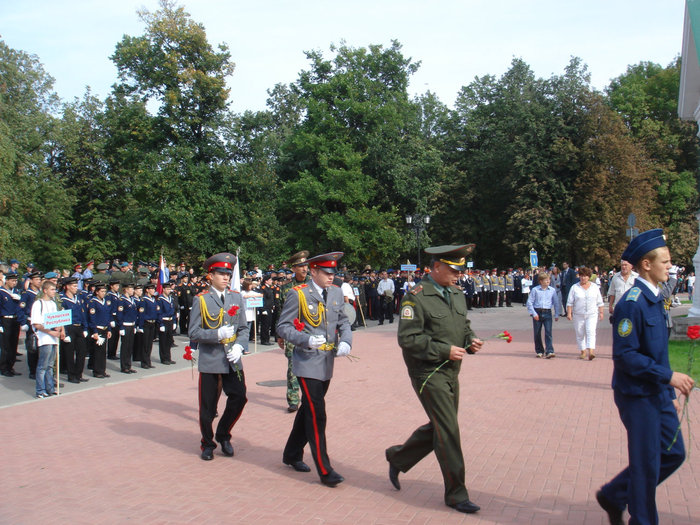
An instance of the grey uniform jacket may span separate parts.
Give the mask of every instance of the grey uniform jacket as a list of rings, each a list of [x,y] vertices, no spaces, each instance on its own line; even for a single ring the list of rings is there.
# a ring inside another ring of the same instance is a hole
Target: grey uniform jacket
[[[308,344],[310,335],[324,335],[328,343],[334,343],[336,348],[340,341],[352,346],[352,334],[349,321],[343,310],[344,298],[340,288],[333,285],[328,288],[326,306],[326,322],[321,324],[317,327],[312,327],[307,319],[299,319],[305,326],[302,332],[295,327],[294,321],[299,315],[299,294],[303,294],[306,299],[311,316],[318,314],[318,305],[324,300],[312,283],[295,286],[287,293],[282,311],[277,326],[277,335],[294,344],[292,362],[294,376],[309,378],[325,381],[330,379],[333,374],[333,366],[336,350],[328,351],[317,349],[309,349]]]
[[[231,365],[227,359],[224,345],[219,342],[218,329],[223,325],[233,325],[236,329],[237,338],[235,342],[247,349],[249,335],[249,331],[245,316],[245,308],[242,297],[239,292],[228,290],[224,292],[226,302],[222,305],[219,292],[210,287],[208,291],[201,293],[194,298],[190,316],[188,332],[190,340],[196,343],[199,351],[198,362],[198,371],[206,373],[228,373],[232,371]],[[211,328],[203,322],[200,301],[200,296],[204,298],[208,315],[217,319],[223,307],[223,320],[218,323],[214,321],[209,321]],[[239,307],[234,317],[230,317],[227,312],[234,305]],[[235,364],[238,370],[242,369],[242,359]]]

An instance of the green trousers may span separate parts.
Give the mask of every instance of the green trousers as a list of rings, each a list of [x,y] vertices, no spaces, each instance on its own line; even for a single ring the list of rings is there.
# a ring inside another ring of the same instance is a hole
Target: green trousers
[[[386,456],[390,463],[402,472],[406,472],[432,451],[434,451],[442,472],[445,488],[445,504],[452,505],[468,500],[469,496],[465,484],[465,470],[457,416],[459,396],[459,385],[457,377],[451,378],[450,375],[437,372],[431,377],[424,386],[422,393],[418,393],[426,377],[411,378],[412,384],[430,421],[415,430],[404,444],[393,446],[386,450]]]

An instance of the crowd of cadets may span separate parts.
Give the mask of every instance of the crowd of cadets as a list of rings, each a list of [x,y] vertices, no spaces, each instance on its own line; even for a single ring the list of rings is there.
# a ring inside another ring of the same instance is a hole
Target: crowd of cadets
[[[0,321],[2,329],[0,336],[0,373],[5,376],[21,375],[14,369],[20,332],[24,332],[28,358],[29,377],[34,378],[37,356],[32,350],[33,332],[29,318],[32,305],[40,291],[43,279],[54,279],[61,293],[56,298],[59,308],[71,308],[73,323],[65,329],[69,337],[60,344],[60,369],[66,373],[70,382],[87,381],[83,377],[85,362],[96,378],[108,377],[105,359],[120,360],[121,373],[135,373],[132,363],[137,360],[142,368],[153,368],[151,354],[154,340],[158,340],[160,362],[165,365],[174,363],[170,354],[174,333],[187,334],[190,310],[195,296],[209,287],[206,278],[185,265],[168,265],[166,272],[170,277],[160,294],[158,265],[154,262],[139,262],[135,271],[132,263],[115,260],[94,265],[94,261],[75,266],[72,273],[63,270],[63,277],[54,271],[43,275],[28,263],[26,273],[19,277],[19,261],[11,260],[9,265],[0,268]],[[396,271],[390,268],[378,272],[368,266],[361,272],[343,269],[337,274],[335,284],[340,286],[347,282],[345,299],[356,311],[353,329],[364,326],[367,320],[382,321],[397,313],[404,293],[421,281],[424,271]],[[515,303],[524,304],[527,299],[527,283],[532,283],[532,272],[519,269],[485,270],[469,269],[461,274],[458,285],[462,287],[469,308],[511,307]],[[292,271],[284,265],[278,270],[261,271],[257,266],[243,274],[243,287],[263,295],[263,306],[255,310],[257,331],[251,330],[251,340],[257,335],[262,345],[274,344],[274,331],[281,308],[281,289],[294,278]],[[384,278],[394,281],[393,292],[380,297],[380,283]],[[602,293],[606,294],[608,275],[604,271],[598,277]]]

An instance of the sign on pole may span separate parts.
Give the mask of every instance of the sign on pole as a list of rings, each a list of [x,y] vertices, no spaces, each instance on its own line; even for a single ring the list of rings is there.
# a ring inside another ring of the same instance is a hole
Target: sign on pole
[[[43,325],[44,327],[49,329],[67,325],[72,323],[72,309],[66,309],[56,312],[48,313],[44,314]]]
[[[530,253],[530,265],[533,269],[534,268],[538,267],[538,255],[536,250],[532,249],[531,248]]]

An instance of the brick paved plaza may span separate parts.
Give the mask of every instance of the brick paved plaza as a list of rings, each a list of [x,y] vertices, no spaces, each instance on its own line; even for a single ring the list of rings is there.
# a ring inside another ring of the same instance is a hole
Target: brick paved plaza
[[[0,522],[10,524],[67,523],[319,524],[607,524],[593,496],[598,487],[626,464],[626,440],[611,394],[610,328],[607,320],[599,325],[598,358],[591,362],[578,360],[572,325],[564,319],[555,324],[556,359],[544,360],[534,358],[530,320],[524,308],[519,306],[470,312],[473,327],[482,339],[507,328],[515,336],[512,344],[490,339],[480,354],[467,357],[461,373],[460,419],[470,498],[483,508],[475,515],[463,515],[444,506],[441,473],[432,455],[401,477],[402,491],[394,490],[388,480],[384,449],[403,440],[427,419],[411,389],[396,340],[396,323],[354,331],[353,353],[360,361],[338,360],[328,396],[328,449],[334,467],[347,480],[336,488],[321,486],[316,473],[298,473],[281,463],[281,453],[294,416],[287,413],[283,383],[286,361],[278,348],[245,357],[249,402],[233,432],[234,458],[226,458],[217,451],[213,462],[200,461],[196,381],[181,356],[185,340],[178,337],[179,347],[174,351],[177,367],[161,367],[129,376],[119,374],[112,360],[109,383],[94,378],[82,385],[67,384],[58,398],[33,400],[33,382],[27,379],[25,359],[15,367],[24,375],[0,380],[0,434],[3,444]],[[696,389],[690,415],[695,429],[688,461],[658,491],[657,500],[662,524],[685,525],[700,524],[700,398]]]

